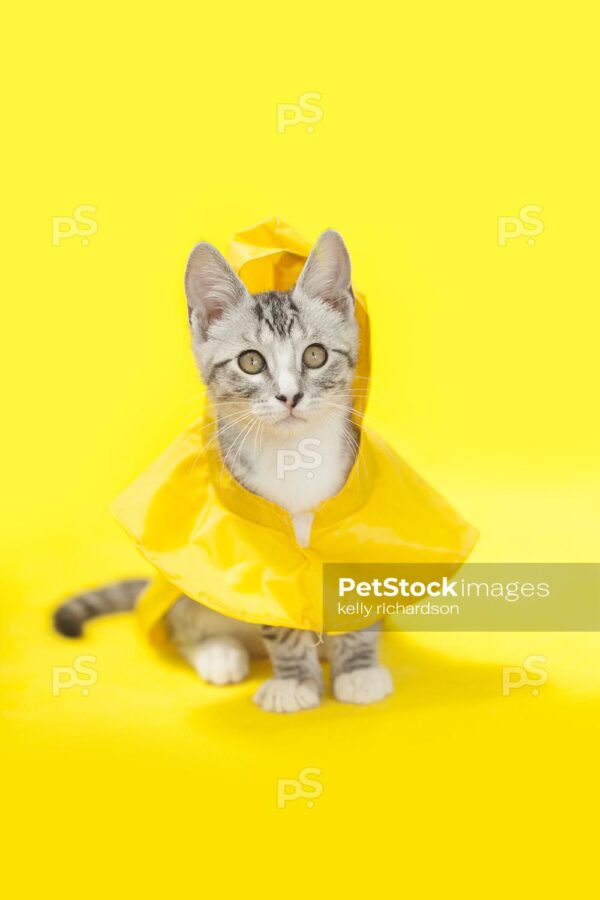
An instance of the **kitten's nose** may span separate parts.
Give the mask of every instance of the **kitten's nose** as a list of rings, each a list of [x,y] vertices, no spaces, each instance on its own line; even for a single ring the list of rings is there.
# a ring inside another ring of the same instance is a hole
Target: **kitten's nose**
[[[304,396],[302,392],[299,392],[292,396],[287,396],[282,394],[276,395],[276,399],[285,404],[292,409],[299,403],[303,396]]]

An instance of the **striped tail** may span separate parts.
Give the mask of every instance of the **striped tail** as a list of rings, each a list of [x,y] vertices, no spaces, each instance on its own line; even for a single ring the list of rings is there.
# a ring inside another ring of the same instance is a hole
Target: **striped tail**
[[[71,637],[80,637],[83,633],[84,623],[89,620],[107,614],[133,610],[137,598],[148,582],[142,579],[134,579],[119,582],[97,589],[82,593],[66,601],[54,612],[53,621],[55,629],[64,636]]]

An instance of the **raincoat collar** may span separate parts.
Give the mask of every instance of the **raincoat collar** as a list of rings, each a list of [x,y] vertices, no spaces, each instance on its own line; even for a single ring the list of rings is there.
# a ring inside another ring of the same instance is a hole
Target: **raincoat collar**
[[[189,434],[192,441],[198,435],[198,453],[204,454],[212,483],[221,503],[233,513],[257,524],[288,533],[295,541],[295,534],[290,514],[276,504],[248,490],[233,477],[223,462],[216,438],[214,421],[211,420],[199,429],[192,428]],[[318,529],[322,523],[341,519],[360,509],[370,495],[375,474],[376,458],[371,449],[367,433],[362,429],[360,436],[359,451],[345,483],[338,493],[319,504],[314,511],[313,530]]]

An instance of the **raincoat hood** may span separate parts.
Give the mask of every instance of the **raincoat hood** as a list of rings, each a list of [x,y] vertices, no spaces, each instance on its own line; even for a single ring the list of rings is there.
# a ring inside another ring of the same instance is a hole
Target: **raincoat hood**
[[[299,546],[290,515],[279,506],[251,492],[237,482],[222,463],[211,406],[207,405],[203,419],[190,427],[115,501],[112,510],[141,553],[156,569],[158,574],[137,605],[144,628],[155,633],[171,605],[181,593],[223,614],[244,621],[319,631],[328,630],[323,603],[323,563],[438,563],[458,567],[468,556],[479,536],[432,487],[425,483],[377,434],[362,424],[367,401],[364,387],[355,392],[355,425],[361,430],[358,456],[341,491],[316,507],[308,547]],[[278,218],[235,234],[227,258],[251,293],[273,290],[286,291],[296,283],[311,246]],[[360,343],[356,380],[364,386],[370,372],[369,320],[364,296],[355,294]],[[344,619],[344,630],[369,624],[364,617],[354,623]]]

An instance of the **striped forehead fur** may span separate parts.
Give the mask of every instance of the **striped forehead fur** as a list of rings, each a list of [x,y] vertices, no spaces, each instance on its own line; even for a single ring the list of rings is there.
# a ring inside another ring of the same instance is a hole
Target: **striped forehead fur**
[[[275,291],[269,291],[253,295],[253,312],[259,324],[269,329],[273,334],[283,338],[290,337],[294,326],[299,324],[299,309],[292,296],[292,291],[283,292]]]

